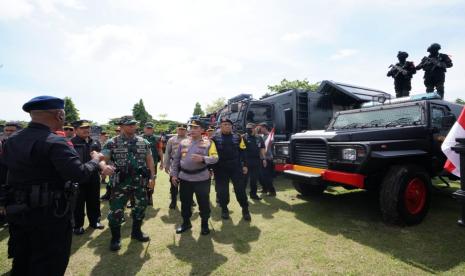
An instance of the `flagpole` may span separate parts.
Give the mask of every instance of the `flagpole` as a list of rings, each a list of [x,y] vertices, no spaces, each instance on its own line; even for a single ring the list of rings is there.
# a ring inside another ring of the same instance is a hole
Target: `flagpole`
[[[456,138],[456,142],[457,142],[456,146],[452,147],[452,150],[456,152],[456,153],[460,155],[460,178],[461,188],[455,192],[453,193],[453,197],[459,201],[461,205],[461,217],[458,221],[457,223],[461,226],[465,226],[465,138]]]

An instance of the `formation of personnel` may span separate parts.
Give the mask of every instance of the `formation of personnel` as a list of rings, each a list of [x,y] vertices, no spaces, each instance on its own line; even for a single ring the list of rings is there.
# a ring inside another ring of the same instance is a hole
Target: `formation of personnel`
[[[399,51],[397,55],[399,62],[394,65],[389,66],[390,69],[386,76],[394,78],[394,86],[396,94],[396,97],[404,97],[409,95],[411,88],[411,79],[417,70],[424,70],[424,84],[426,88],[426,92],[431,93],[435,91],[439,94],[441,98],[444,98],[444,90],[445,74],[448,68],[453,66],[451,58],[447,54],[439,53],[441,46],[437,43],[433,43],[427,48],[428,56],[425,56],[416,67],[412,61],[407,61],[408,53],[406,52]]]
[[[227,119],[222,119],[219,131],[205,125],[199,120],[191,120],[188,125],[180,124],[177,128],[177,135],[168,139],[164,156],[159,138],[153,134],[153,124],[145,124],[143,136],[137,135],[137,121],[131,116],[122,116],[116,137],[110,138],[103,132],[97,140],[90,138],[90,121],[82,120],[70,124],[64,122],[64,100],[48,96],[41,96],[32,99],[23,105],[23,110],[31,115],[31,121],[25,129],[18,131],[19,125],[7,124],[6,133],[7,139],[0,141],[0,216],[6,215],[10,233],[8,256],[13,259],[12,275],[63,275],[68,264],[73,233],[79,236],[85,232],[83,226],[86,213],[91,228],[102,230],[99,194],[101,180],[110,177],[107,194],[109,201],[108,225],[111,231],[110,250],[115,251],[121,249],[121,224],[125,221],[124,213],[127,202],[133,197],[131,238],[145,243],[151,239],[141,229],[147,206],[151,200],[157,173],[156,162],[160,161],[160,168],[170,175],[171,201],[169,208],[176,209],[177,196],[180,195],[182,223],[175,233],[180,234],[192,228],[191,219],[194,193],[196,197],[201,219],[201,235],[209,235],[210,197],[211,180],[215,177],[215,186],[223,220],[229,219],[229,181],[232,181],[236,197],[242,208],[243,220],[251,221],[246,192],[247,179],[254,179],[251,183],[251,199],[259,200],[256,185],[258,177],[271,196],[276,194],[264,168],[272,168],[272,162],[264,139],[257,135],[257,130],[268,135],[266,123],[260,126],[249,125],[250,131],[244,136],[232,132],[232,122]],[[264,173],[257,176],[257,170]]]

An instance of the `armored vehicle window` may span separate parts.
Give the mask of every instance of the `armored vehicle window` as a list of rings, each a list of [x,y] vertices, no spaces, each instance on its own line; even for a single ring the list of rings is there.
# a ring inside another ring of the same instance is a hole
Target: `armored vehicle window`
[[[247,116],[246,118],[247,122],[259,123],[264,122],[272,122],[272,107],[269,105],[259,105],[255,104],[250,106],[247,112]]]
[[[435,128],[441,129],[442,127],[442,119],[445,115],[445,112],[443,108],[436,106],[432,106],[431,113],[431,123],[432,127],[437,127]]]
[[[412,105],[410,106],[397,106],[392,108],[361,110],[358,112],[343,113],[338,115],[333,121],[331,128],[334,129],[370,128],[375,127],[393,127],[407,125],[415,125],[423,123],[422,108],[418,105]]]

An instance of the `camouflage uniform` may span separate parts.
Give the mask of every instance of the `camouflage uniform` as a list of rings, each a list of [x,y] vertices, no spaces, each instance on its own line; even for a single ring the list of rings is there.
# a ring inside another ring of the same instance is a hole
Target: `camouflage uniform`
[[[124,208],[128,200],[130,194],[134,193],[135,203],[131,213],[134,220],[143,220],[147,204],[146,183],[148,178],[146,159],[147,155],[151,153],[150,147],[150,143],[146,140],[139,136],[135,136],[129,139],[121,135],[108,140],[103,149],[102,153],[109,157],[117,169],[117,173],[112,176],[112,192],[110,202],[110,210],[108,217],[110,227],[119,227],[124,220]]]

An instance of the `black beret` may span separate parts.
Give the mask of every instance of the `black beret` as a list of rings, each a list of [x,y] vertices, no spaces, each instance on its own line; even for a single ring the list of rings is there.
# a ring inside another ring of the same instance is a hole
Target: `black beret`
[[[25,103],[22,108],[25,112],[29,112],[35,110],[43,110],[60,109],[64,109],[64,100],[62,99],[51,96],[40,96],[32,99]]]

